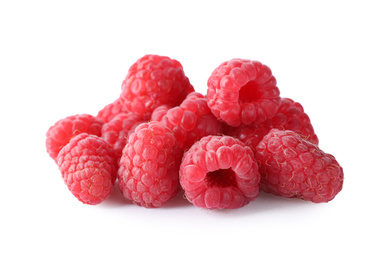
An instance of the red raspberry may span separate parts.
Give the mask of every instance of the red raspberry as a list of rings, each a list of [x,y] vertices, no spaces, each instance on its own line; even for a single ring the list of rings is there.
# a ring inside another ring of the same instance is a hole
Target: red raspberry
[[[261,177],[260,189],[264,191],[272,194],[289,198],[297,198],[318,203],[331,201],[342,189],[344,176],[342,168],[333,156],[325,153],[316,145],[305,140],[298,134],[292,131],[286,130],[272,129],[257,146],[255,156],[259,164],[259,170]]]
[[[86,204],[95,205],[100,203],[108,197],[112,189],[116,177],[117,165],[115,153],[103,139],[99,137],[85,133],[82,133],[71,139],[69,143],[61,149],[58,155],[58,165],[65,183],[71,192],[77,199]]]
[[[135,129],[138,125],[145,122],[142,117],[137,114],[129,113],[122,113],[117,115],[109,122],[103,125],[101,132],[102,132],[102,137],[107,143],[111,145],[111,146],[117,154],[119,159],[121,155],[123,149],[127,142],[129,136]]]
[[[207,104],[206,98],[202,94],[195,92],[191,92],[179,106],[167,110],[165,115],[161,117],[160,121],[174,133],[175,137],[179,144],[181,149],[188,149],[196,141],[207,135],[216,135],[221,133],[221,124],[211,112]]]
[[[188,78],[186,77],[181,64],[177,61],[165,56],[151,55],[145,55],[145,56],[136,61],[130,68],[126,77],[122,84],[121,103],[130,111],[145,116],[150,116],[154,109],[161,105],[166,104],[172,106],[177,106],[183,101],[187,94],[194,91],[193,87],[190,83]]]
[[[140,206],[149,207],[159,207],[175,196],[180,189],[178,172],[181,158],[181,154],[178,148],[176,140],[172,132],[157,121],[140,124],[130,136],[128,142],[122,151],[122,155],[118,172],[118,181],[119,187],[125,198],[133,201]]]
[[[301,135],[304,139],[313,143],[318,144],[318,138],[315,133],[309,117],[305,112],[301,104],[288,98],[281,98],[281,104],[276,114],[271,118],[262,123],[249,126],[245,125],[238,127],[225,126],[224,131],[225,134],[233,136],[237,138],[250,147],[255,151],[255,148],[262,139],[273,127],[282,130],[291,130]]]
[[[113,102],[107,105],[102,109],[99,111],[96,117],[101,119],[102,120],[106,123],[110,121],[117,115],[121,113],[128,113],[128,110],[120,103],[120,99],[118,98]]]
[[[260,176],[258,170],[258,166],[253,154],[252,150],[237,139],[229,136],[207,136],[196,142],[185,154],[180,169],[180,182],[183,189],[188,200],[198,207],[210,209],[219,209],[226,208],[230,209],[242,207],[252,201],[257,197],[259,190],[259,184]]]
[[[69,141],[73,137],[81,133],[86,133],[98,136],[101,136],[101,130],[104,122],[100,119],[91,115],[85,114],[76,114],[57,121],[54,125],[50,127],[46,133],[46,149],[51,158],[52,158],[56,161],[57,156],[62,147],[64,147]]]
[[[232,126],[239,126],[243,124],[261,123],[275,115],[280,104],[279,90],[276,84],[276,80],[269,68],[257,61],[241,59],[234,59],[229,61],[224,62],[213,71],[207,82],[208,88],[207,92],[208,104],[213,114],[219,119]]]

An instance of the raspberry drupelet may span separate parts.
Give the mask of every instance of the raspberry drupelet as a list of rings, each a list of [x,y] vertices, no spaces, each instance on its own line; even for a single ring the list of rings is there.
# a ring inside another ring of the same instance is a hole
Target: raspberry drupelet
[[[259,191],[259,184],[260,176],[257,165],[252,150],[237,139],[227,136],[212,136],[210,135],[202,138],[197,142],[184,154],[180,170],[180,183],[185,192],[186,198],[196,206],[201,208],[212,209],[231,209],[243,207],[256,198]]]
[[[172,108],[171,106],[165,104],[160,106],[155,109],[154,110],[151,116],[151,121],[161,121],[162,117],[166,114],[168,110]]]
[[[280,196],[288,198],[297,198],[318,203],[331,201],[342,189],[344,177],[343,169],[336,160],[335,157],[320,150],[318,146],[305,140],[298,134],[292,131],[286,130],[272,129],[262,140],[256,148],[256,152],[255,156],[259,165],[259,170],[261,177],[260,186],[260,190]]]
[[[129,69],[128,73],[123,82],[120,98],[122,104],[128,111],[142,115],[146,118],[150,116],[155,108],[161,105],[177,106],[183,101],[187,94],[194,91],[194,89],[184,72],[182,65],[178,61],[165,56],[151,55],[145,55],[134,63]]]
[[[227,124],[233,126],[247,125],[257,123],[261,123],[275,115],[280,104],[279,88],[276,85],[276,80],[269,68],[258,61],[243,59],[232,59],[232,60],[224,62],[213,71],[207,82],[208,87],[207,92],[208,105],[215,116]]]

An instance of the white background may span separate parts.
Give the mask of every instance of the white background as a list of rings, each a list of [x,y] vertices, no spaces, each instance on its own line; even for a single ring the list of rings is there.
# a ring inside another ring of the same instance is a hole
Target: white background
[[[1,174],[0,259],[296,259],[389,259],[389,191],[390,185],[389,154],[389,105],[390,69],[389,8],[384,1],[168,1],[0,1],[0,52]],[[101,108],[119,96],[121,84],[131,64],[145,54],[166,55],[181,62],[187,75],[197,91],[206,94],[208,76],[221,62],[234,58],[256,59],[270,67],[278,82],[282,97],[290,97],[304,106],[320,139],[320,149],[335,156],[344,169],[345,183],[343,190],[333,201],[323,204],[284,199],[261,193],[258,199],[242,209],[215,211],[197,209],[180,195],[160,209],[146,209],[127,202],[116,189],[108,199],[98,206],[83,205],[69,193],[54,162],[45,150],[45,133],[54,122],[67,116],[80,113],[96,114]]]

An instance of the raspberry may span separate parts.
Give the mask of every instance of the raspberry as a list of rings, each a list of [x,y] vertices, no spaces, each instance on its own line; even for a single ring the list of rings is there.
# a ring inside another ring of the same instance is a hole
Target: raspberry
[[[188,200],[198,207],[210,209],[221,209],[226,208],[230,209],[242,207],[252,201],[257,197],[259,190],[259,184],[260,176],[258,170],[258,166],[251,149],[247,147],[239,140],[229,136],[205,136],[197,142],[184,154],[182,163],[180,167],[180,182],[183,189]]]
[[[102,138],[92,135],[86,133],[82,133],[71,139],[67,145],[62,148],[58,155],[58,165],[65,183],[73,195],[80,201],[86,204],[95,205],[100,203],[108,197],[112,189],[116,177],[117,165],[114,152]]]
[[[72,115],[58,121],[52,126],[48,130],[46,133],[46,149],[51,158],[52,158],[56,161],[57,156],[62,147],[63,147],[68,143],[71,138],[81,133],[86,133],[98,136],[101,136],[101,130],[104,123],[101,119],[88,114],[78,114],[76,115]]]
[[[161,117],[160,121],[168,128],[173,131],[175,137],[179,144],[181,149],[187,149],[196,141],[207,135],[216,135],[221,133],[221,124],[211,112],[207,104],[206,98],[201,93],[193,92],[188,94],[185,100],[178,106],[167,110],[165,115]]]
[[[128,113],[128,110],[120,103],[120,99],[118,98],[113,102],[107,105],[102,109],[99,111],[96,117],[102,120],[106,123],[113,119],[115,116],[121,113]]]
[[[122,84],[122,91],[120,97],[122,103],[129,111],[146,116],[150,116],[154,109],[161,105],[166,104],[172,106],[177,106],[183,101],[187,94],[194,91],[194,89],[189,80],[185,75],[181,64],[177,61],[165,56],[151,55],[145,55],[145,56],[136,61],[129,69],[128,73]]]
[[[272,129],[262,140],[256,148],[256,152],[255,156],[259,164],[259,171],[261,175],[260,189],[264,191],[272,194],[289,198],[298,198],[316,203],[327,202],[333,199],[342,189],[344,176],[342,168],[333,156],[325,153],[316,145],[305,140],[298,134],[292,131],[286,130]]]
[[[250,147],[255,151],[255,148],[262,139],[273,127],[282,130],[291,130],[301,135],[304,139],[313,143],[318,144],[318,138],[315,133],[309,117],[305,112],[301,104],[288,98],[281,98],[281,104],[276,114],[271,118],[262,123],[249,126],[245,125],[238,127],[225,126],[224,131],[225,134],[233,136],[237,138]]]
[[[280,104],[279,90],[276,84],[276,80],[271,71],[267,66],[257,61],[242,59],[233,59],[223,63],[213,71],[207,82],[208,88],[207,92],[208,104],[212,112],[216,117],[229,125],[237,127],[243,124],[246,125],[256,123],[261,123],[275,115]]]
[[[118,172],[118,181],[119,187],[124,197],[135,202],[138,205],[146,207],[160,207],[177,194],[180,188],[178,172],[180,164],[181,154],[177,146],[177,143],[173,133],[159,122],[154,121],[152,122],[140,124],[130,136],[128,142],[122,151],[122,155]]]
[[[109,122],[103,125],[101,132],[102,132],[102,137],[114,150],[118,156],[118,159],[121,155],[123,149],[127,142],[129,136],[134,130],[138,125],[145,122],[142,117],[137,114],[127,113],[122,113],[117,115]]]

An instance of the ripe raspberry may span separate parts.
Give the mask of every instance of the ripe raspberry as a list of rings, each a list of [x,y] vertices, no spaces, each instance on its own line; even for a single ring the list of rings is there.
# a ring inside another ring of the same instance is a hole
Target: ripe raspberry
[[[177,146],[177,143],[173,133],[159,122],[154,121],[152,122],[140,124],[130,136],[128,142],[122,151],[122,155],[118,172],[118,181],[119,187],[125,198],[133,201],[140,206],[149,207],[159,207],[176,195],[180,189],[178,172],[181,158],[181,154]]]
[[[174,133],[175,137],[179,144],[181,149],[188,149],[196,141],[207,135],[216,135],[221,133],[221,124],[211,112],[207,104],[206,98],[201,93],[193,92],[188,94],[185,100],[178,106],[167,110],[165,115],[161,117],[160,121]]]
[[[57,121],[54,125],[50,127],[46,133],[46,149],[51,158],[52,158],[56,161],[57,156],[62,147],[63,147],[68,143],[71,138],[81,133],[86,133],[98,136],[101,136],[101,129],[104,123],[101,119],[87,114],[76,114]]]
[[[113,102],[107,105],[102,109],[99,111],[96,117],[102,120],[106,123],[110,121],[117,115],[121,113],[128,113],[128,110],[120,103],[120,99],[118,98]]]
[[[208,88],[207,92],[208,104],[213,114],[219,119],[225,122],[229,125],[237,127],[243,124],[246,125],[256,123],[261,123],[275,115],[280,104],[279,90],[276,84],[276,80],[269,68],[257,61],[241,59],[233,59],[223,63],[213,71],[207,82]]]
[[[114,151],[109,146],[102,138],[92,135],[86,133],[82,133],[71,139],[67,145],[62,148],[58,155],[58,165],[65,183],[71,192],[77,199],[86,204],[95,205],[100,203],[108,197],[111,191],[116,178],[116,173],[118,169]]]
[[[230,209],[242,207],[252,201],[257,197],[259,190],[259,183],[260,177],[257,164],[254,157],[252,150],[237,139],[229,136],[207,136],[196,142],[185,154],[180,169],[180,182],[183,189],[188,200],[198,207],[210,209],[221,209],[226,208]]]
[[[102,137],[114,150],[118,156],[118,159],[121,155],[123,149],[127,142],[129,136],[134,130],[138,125],[145,122],[142,117],[137,114],[129,113],[122,113],[117,115],[109,122],[103,125],[101,132],[102,132]]]
[[[257,146],[255,156],[259,164],[259,171],[261,175],[260,189],[272,194],[289,198],[297,198],[318,203],[331,201],[342,189],[344,176],[342,168],[333,156],[325,153],[315,145],[305,140],[298,134],[292,131],[286,130],[272,129]]]
[[[251,148],[255,153],[255,148],[262,139],[273,127],[282,130],[291,130],[301,135],[306,140],[313,143],[318,144],[318,138],[315,133],[309,117],[305,112],[301,104],[288,98],[281,98],[281,104],[276,114],[271,118],[262,123],[248,126],[246,125],[235,127],[225,126],[224,133],[235,137]]]
[[[183,101],[187,94],[194,91],[194,89],[185,75],[181,64],[177,61],[165,56],[151,55],[146,55],[135,62],[129,69],[128,73],[122,84],[122,92],[120,96],[121,102],[129,111],[146,116],[150,116],[154,109],[161,105],[166,104],[172,106],[177,106]]]

